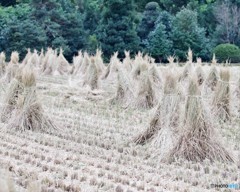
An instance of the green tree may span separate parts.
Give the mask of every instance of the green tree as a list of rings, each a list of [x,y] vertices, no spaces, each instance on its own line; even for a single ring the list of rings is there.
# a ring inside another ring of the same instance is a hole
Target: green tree
[[[1,0],[0,3],[0,5],[5,6],[12,6],[16,4],[18,2],[15,0]]]
[[[166,27],[161,23],[159,23],[156,27],[156,29],[149,34],[148,40],[147,47],[150,53],[150,55],[160,61],[165,60],[167,56],[168,56],[171,54],[172,42],[169,38],[168,34],[167,36]]]
[[[139,25],[137,30],[138,34],[138,35],[143,42],[148,36],[150,32],[154,30],[155,26],[155,23],[158,17],[160,12],[158,3],[154,2],[149,2],[146,6],[144,11],[142,19]]]
[[[27,50],[27,48],[36,49],[40,50],[41,48],[46,46],[45,41],[46,43],[46,35],[44,31],[38,24],[35,20],[30,17],[31,13],[31,8],[26,4],[21,4],[14,7],[10,7],[2,9],[0,7],[0,25],[4,27],[0,31],[0,51],[6,51],[8,58],[12,51],[17,51],[20,53],[20,57],[23,58]]]
[[[214,54],[215,52],[216,58],[217,58],[219,62],[226,62],[224,61],[229,60],[234,63],[239,63],[240,61],[240,50],[238,46],[231,44],[221,44],[217,46],[216,46],[213,51]]]
[[[96,1],[90,0],[86,0],[85,4],[84,13],[84,28],[89,31],[87,32],[91,35],[95,33],[100,21],[102,6],[102,0],[94,0]]]
[[[173,21],[174,17],[168,12],[166,11],[162,11],[157,19],[156,24],[157,26],[160,23],[164,25],[165,26],[165,30],[168,35],[169,36],[172,32],[173,25]]]
[[[209,59],[210,54],[209,47],[209,40],[206,38],[205,33],[205,29],[200,27],[199,26],[197,18],[197,13],[194,11],[185,8],[178,12],[173,22],[173,29],[171,37],[173,41],[173,49],[176,55],[177,56],[178,56],[180,60],[185,60],[186,58],[186,54],[189,48],[191,48],[192,49],[194,54],[198,57],[202,57],[204,59]]]
[[[86,39],[87,37],[83,25],[83,16],[73,2],[66,0],[59,0],[61,1],[51,0],[46,1],[44,0],[32,0],[32,5],[34,8],[32,16],[38,21],[40,25],[44,30],[47,36],[47,45],[54,48],[58,48],[63,47],[64,53],[69,61],[75,53],[76,54],[79,49],[83,49],[86,45]]]
[[[179,11],[185,6],[189,3],[190,0],[160,0],[160,4],[161,8],[171,13],[175,14]]]
[[[101,44],[100,45],[106,57],[109,58],[113,53],[118,50],[120,58],[124,56],[124,50],[131,50],[133,53],[138,51],[139,47],[139,37],[137,36],[135,22],[134,24],[135,18],[135,12],[133,0],[126,1],[120,0],[104,0],[105,9],[101,21],[98,36]]]

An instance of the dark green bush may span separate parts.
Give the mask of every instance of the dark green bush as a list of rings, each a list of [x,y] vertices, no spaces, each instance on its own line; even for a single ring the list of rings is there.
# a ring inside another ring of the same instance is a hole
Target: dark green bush
[[[240,51],[239,47],[233,44],[221,44],[217,46],[216,46],[213,51],[215,53],[216,57],[219,62],[226,62],[224,61],[228,60],[232,63],[240,63]]]

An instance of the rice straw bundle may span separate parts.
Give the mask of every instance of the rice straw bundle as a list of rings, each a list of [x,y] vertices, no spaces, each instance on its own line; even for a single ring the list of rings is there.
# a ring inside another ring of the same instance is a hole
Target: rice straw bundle
[[[45,54],[44,56],[44,51],[45,50],[41,49],[41,52],[39,56],[39,64],[40,66],[39,67],[41,68],[44,60]]]
[[[72,73],[74,76],[78,74],[80,74],[80,69],[83,59],[83,55],[81,50],[79,51],[77,56],[73,58],[73,73]]]
[[[0,168],[0,192],[16,192],[16,190],[15,185],[11,176],[10,177],[10,172],[6,170],[1,170]]]
[[[56,52],[52,51],[50,51],[47,56],[46,66],[45,64],[44,66],[45,70],[43,72],[44,75],[58,75],[60,74],[58,70],[57,71],[58,67],[57,60],[57,56]]]
[[[214,64],[211,68],[207,78],[206,79],[206,86],[208,87],[213,91],[215,90],[217,83],[220,77],[219,78],[219,73],[216,66]]]
[[[220,80],[218,81],[216,89],[214,95],[213,102],[214,110],[216,110],[216,112],[220,119],[225,121],[225,120],[229,119],[230,115],[230,86],[229,82],[230,78],[230,72],[228,67],[224,67],[226,68],[221,68],[220,73]]]
[[[179,81],[183,81],[187,79],[191,74],[193,70],[193,64],[189,62],[187,62],[184,67],[183,70],[183,71],[179,78]]]
[[[90,60],[89,56],[87,52],[84,52],[83,59],[82,63],[80,67],[80,72],[81,74],[85,74],[91,61]]]
[[[240,75],[237,82],[236,93],[237,91],[237,97],[239,100],[240,102]],[[239,105],[239,107],[240,107],[240,106]]]
[[[16,51],[15,51],[11,53],[11,57],[10,64],[18,64],[19,62],[19,53]]]
[[[60,48],[60,53],[57,59],[57,64],[58,66],[56,70],[57,70],[60,75],[65,75],[69,73],[69,70],[70,66],[68,62],[64,56],[63,54],[63,50],[61,49]]]
[[[141,75],[148,70],[149,63],[148,63],[145,61],[144,61],[140,58],[136,59],[135,58],[135,63],[133,68],[131,72],[131,78],[135,81],[139,80]]]
[[[169,64],[174,64],[175,57],[174,56],[170,56],[166,59],[168,60]]]
[[[26,65],[31,56],[32,55],[31,50],[29,47],[27,50],[27,53],[24,58],[22,62],[23,65]]]
[[[43,72],[44,73],[48,67],[49,63],[49,56],[53,54],[53,50],[50,48],[49,47],[45,55],[45,56],[42,61],[41,72]]]
[[[129,72],[132,70],[132,61],[130,57],[130,52],[128,51],[124,51],[125,55],[125,57],[123,61],[123,65],[128,73]]]
[[[132,107],[135,108],[149,109],[153,107],[156,103],[156,99],[155,94],[151,80],[150,80],[148,71],[144,70],[143,69],[143,73],[142,71],[138,81],[137,92],[135,98],[132,102]]]
[[[27,65],[23,68],[22,73],[22,78],[23,92],[18,94],[17,101],[15,108],[8,123],[7,128],[11,129],[15,129],[23,131],[25,130],[42,131],[46,131],[54,129],[56,129],[56,127],[49,118],[45,116],[42,107],[37,98],[36,86],[36,82],[35,75],[31,67]]]
[[[232,157],[217,139],[216,134],[213,123],[210,121],[212,120],[209,114],[204,110],[199,89],[198,88],[198,84],[196,79],[192,78],[189,84],[188,93],[189,95],[186,102],[185,108],[185,112],[184,123],[180,137],[173,147],[168,153],[165,157],[163,161],[171,161],[177,158],[182,158],[191,161],[200,162],[204,160],[204,159],[208,159],[212,161],[217,160],[225,162],[232,162],[234,161]]]
[[[131,81],[126,70],[123,66],[119,65],[118,66],[118,70],[117,79],[118,79],[116,95],[110,100],[111,105],[112,104],[117,104],[128,105],[134,97],[133,86]]]
[[[203,66],[198,66],[195,70],[195,72],[197,76],[197,80],[199,85],[202,85],[205,79],[205,75],[203,70],[202,67]]]
[[[173,62],[177,59],[176,58],[175,56],[169,56],[167,59],[169,63],[168,67],[170,71],[175,73],[176,71],[177,73],[177,63]]]
[[[193,63],[193,53],[191,49],[190,48],[188,49],[187,62],[189,63]]]
[[[202,59],[198,57],[197,60],[197,66],[202,66]]]
[[[36,49],[35,49],[33,54],[31,55],[30,59],[30,63],[35,67],[39,68],[40,66],[40,61],[38,53]],[[29,63],[28,61],[27,63]]]
[[[86,74],[84,78],[83,86],[86,85],[90,86],[91,90],[98,89],[99,87],[99,72],[97,67],[95,63],[95,58],[93,57],[91,57],[90,61],[91,61],[88,67]]]
[[[6,69],[6,72],[4,77],[3,78],[3,82],[7,83],[11,82],[12,78],[13,80],[14,78],[17,74],[18,69],[19,71],[19,65],[17,64],[9,64]]]
[[[162,129],[167,129],[163,131],[166,132],[170,132],[172,131],[168,129],[174,128],[173,129],[178,125],[178,116],[179,114],[177,113],[180,100],[180,98],[177,89],[177,83],[176,79],[173,75],[169,75],[166,77],[166,81],[164,87],[164,94],[163,98],[159,103],[154,115],[150,122],[150,124],[146,131],[145,131],[135,138],[134,141],[137,144],[144,144],[149,141],[153,139],[154,137],[156,138],[154,142],[156,145],[157,143],[159,148],[161,144],[164,139],[161,136],[166,135],[161,132]],[[169,134],[169,140],[171,138],[172,134]]]
[[[161,75],[160,74],[155,64],[152,64],[149,68],[149,75],[151,82],[153,82],[155,84],[159,87],[161,87],[162,81]]]
[[[4,52],[1,52],[0,55],[0,77],[1,77],[5,74],[6,70],[6,62],[5,61],[6,57]]]
[[[217,62],[215,54],[213,54],[213,57],[211,63],[214,67],[215,66],[217,65]]]
[[[23,91],[22,77],[22,73],[21,68],[17,67],[20,65],[12,65],[8,67],[10,67],[17,66],[15,70],[16,70],[13,78],[7,90],[6,94],[4,98],[4,106],[1,113],[1,121],[4,122],[5,122],[10,118],[11,114],[15,107],[19,96]]]
[[[97,67],[100,74],[104,71],[105,67],[102,57],[102,51],[99,49],[96,50],[95,61],[96,67]]]
[[[121,62],[120,61],[118,58],[118,52],[115,52],[112,57],[111,56],[110,62],[105,71],[102,77],[102,79],[106,79],[108,78],[112,79],[115,75],[117,75],[118,70],[118,66]]]

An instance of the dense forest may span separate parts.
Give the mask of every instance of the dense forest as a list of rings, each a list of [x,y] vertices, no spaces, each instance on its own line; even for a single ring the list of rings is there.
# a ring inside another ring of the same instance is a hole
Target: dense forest
[[[189,48],[193,50],[195,58],[200,57],[206,61],[210,60],[213,53],[216,53],[218,59],[221,63],[230,58],[231,62],[240,62],[240,51],[238,46],[240,46],[240,0],[158,0],[154,1],[144,0],[132,1],[134,0],[1,0],[0,13],[0,52],[4,51],[9,56],[12,51],[18,51],[22,58],[26,53],[28,48],[40,50],[49,47],[58,48],[62,47],[64,51],[64,55],[71,61],[72,56],[77,54],[78,50],[85,50],[93,54],[97,48],[102,49],[106,62],[114,52],[118,50],[120,59],[124,57],[124,50],[130,50],[132,54],[141,51],[150,55],[161,62],[166,61],[166,57],[170,55],[174,55],[181,61],[186,60],[186,53]]]

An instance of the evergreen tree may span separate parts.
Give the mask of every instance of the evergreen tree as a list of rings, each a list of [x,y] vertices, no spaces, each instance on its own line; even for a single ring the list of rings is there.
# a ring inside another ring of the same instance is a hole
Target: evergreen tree
[[[160,23],[164,25],[165,26],[165,30],[168,35],[168,36],[172,33],[173,25],[173,21],[174,17],[168,12],[166,11],[162,11],[157,19],[156,23],[154,24],[157,25]]]
[[[135,22],[135,16],[134,5],[133,0],[126,1],[120,0],[104,0],[105,10],[103,14],[102,19],[100,25],[98,37],[100,41],[102,49],[106,57],[110,57],[113,53],[118,50],[120,58],[124,56],[124,50],[130,50],[133,52],[137,52],[139,48],[139,39],[137,35],[134,20]]]
[[[194,11],[185,8],[178,12],[174,20],[173,25],[173,31],[171,36],[173,41],[173,48],[175,53],[179,58],[181,60],[185,60],[186,58],[186,54],[189,48],[191,48],[192,49],[194,54],[198,57],[202,57],[204,59],[208,59],[209,53],[209,42],[207,38],[205,36],[205,29],[200,27],[199,27],[197,19],[197,13]]]
[[[28,5],[24,4],[20,4],[13,8],[14,7],[5,8],[3,12],[1,10],[0,19],[0,25],[4,27],[0,31],[0,52],[4,50],[9,58],[12,51],[17,51],[20,53],[20,57],[23,58],[28,48],[40,50],[41,48],[46,46],[46,36],[45,32],[38,24],[35,20],[30,17],[31,13],[31,9]]]
[[[15,0],[1,0],[0,3],[0,5],[5,6],[12,6],[16,4],[18,2]]]
[[[158,3],[154,2],[149,2],[146,6],[143,15],[143,17],[139,25],[137,30],[138,34],[138,35],[143,42],[148,36],[150,32],[154,30],[155,26],[155,23],[158,17],[160,12]]]
[[[166,31],[166,27],[161,23],[159,23],[156,27],[156,29],[149,34],[147,47],[151,55],[152,56],[158,60],[161,61],[167,59],[165,58],[171,54],[172,42],[169,38]]]
[[[101,14],[102,4],[101,0],[95,1],[97,0],[86,0],[84,11],[84,26],[85,30],[88,30],[88,33],[91,35],[95,33],[98,25],[99,25]]]

